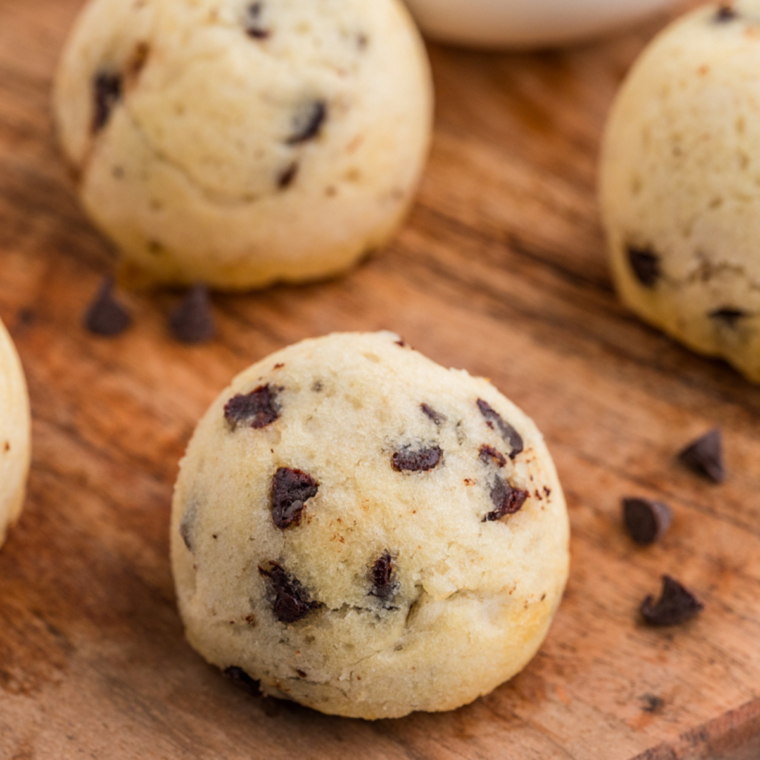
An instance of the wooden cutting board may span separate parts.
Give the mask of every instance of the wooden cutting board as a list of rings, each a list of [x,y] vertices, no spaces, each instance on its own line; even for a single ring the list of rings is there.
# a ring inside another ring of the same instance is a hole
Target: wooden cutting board
[[[722,364],[698,358],[633,318],[618,304],[610,284],[594,193],[598,143],[612,95],[638,51],[665,21],[664,16],[628,35],[565,52],[503,55],[430,47],[438,95],[436,138],[418,204],[395,243],[342,279],[306,287],[280,287],[248,296],[215,296],[220,337],[205,347],[184,348],[168,338],[164,319],[177,294],[130,295],[137,326],[117,340],[98,339],[81,330],[81,313],[112,263],[108,246],[85,222],[55,147],[49,111],[50,82],[58,52],[81,0],[0,0],[0,314],[13,333],[27,371],[34,414],[34,456],[26,512],[0,555],[0,757],[20,760],[51,758],[342,758],[607,760],[723,758],[757,760],[760,753],[760,393]],[[372,723],[326,717],[298,706],[243,695],[208,666],[186,645],[175,605],[168,556],[168,509],[178,462],[198,417],[233,374],[286,343],[332,331],[393,329],[440,363],[485,375],[534,418],[547,437],[565,486],[572,523],[572,575],[562,607],[542,651],[522,674],[487,697],[452,713]],[[667,631],[644,628],[637,620],[637,606],[667,571],[697,590],[708,606],[699,620]],[[620,497],[640,494],[666,500],[676,512],[674,525],[663,544],[645,551],[632,545],[620,528]],[[715,487],[678,466],[673,453],[716,423],[724,429],[731,478]]]

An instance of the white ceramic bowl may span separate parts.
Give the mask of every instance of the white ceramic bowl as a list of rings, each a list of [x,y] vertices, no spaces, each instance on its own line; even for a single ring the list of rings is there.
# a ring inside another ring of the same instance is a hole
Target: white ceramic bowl
[[[679,0],[405,0],[423,31],[429,38],[463,45],[481,47],[516,47],[521,48],[559,45],[592,37],[637,21],[654,11],[675,4]]]

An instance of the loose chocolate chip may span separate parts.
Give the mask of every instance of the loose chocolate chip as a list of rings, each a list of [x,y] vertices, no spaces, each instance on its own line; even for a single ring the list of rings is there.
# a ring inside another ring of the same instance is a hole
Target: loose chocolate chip
[[[493,462],[499,467],[503,467],[506,463],[506,458],[503,454],[493,447],[484,443],[480,448],[479,457],[484,463],[489,464]]]
[[[660,598],[655,603],[652,595],[647,596],[641,605],[640,612],[645,622],[653,626],[669,626],[682,623],[694,617],[704,608],[704,604],[691,592],[670,576],[663,575],[663,586]]]
[[[297,162],[292,162],[280,172],[277,178],[277,185],[280,190],[284,190],[291,186],[298,173],[299,165]]]
[[[271,31],[264,27],[261,20],[263,2],[254,2],[248,6],[246,14],[245,25],[246,34],[252,38],[257,39],[268,39],[271,35]]]
[[[641,698],[643,711],[648,713],[655,714],[660,713],[664,707],[665,703],[663,699],[655,695],[649,694],[644,694]]]
[[[84,326],[91,332],[98,335],[110,337],[121,334],[131,326],[132,319],[129,313],[113,296],[113,279],[105,276],[93,301],[86,311],[84,318]]]
[[[269,385],[264,385],[258,387],[247,395],[239,394],[231,398],[224,407],[224,416],[233,431],[242,423],[256,429],[264,428],[278,419],[280,415],[280,408],[277,402],[277,390]]]
[[[271,507],[274,524],[281,530],[300,524],[305,503],[317,494],[319,485],[315,479],[305,472],[295,469],[280,467],[276,472],[273,478],[271,492]]]
[[[207,288],[202,284],[196,284],[186,295],[180,303],[170,314],[168,320],[171,331],[175,338],[182,343],[191,344],[205,342],[211,339],[215,335],[216,329]]]
[[[507,515],[514,514],[520,510],[529,496],[528,492],[522,489],[513,488],[508,482],[498,476],[494,482],[490,495],[496,509],[490,512],[483,518],[483,522],[492,521],[496,521]]]
[[[393,581],[393,561],[390,553],[386,550],[374,563],[371,570],[370,576],[372,588],[369,594],[383,600],[387,600],[393,593],[396,589],[396,585]]]
[[[487,402],[482,399],[478,399],[477,405],[488,426],[493,430],[495,422],[503,439],[510,445],[511,449],[509,456],[512,460],[523,451],[524,445],[522,438],[513,427],[506,422]]]
[[[438,412],[426,403],[422,403],[420,407],[424,414],[435,423],[436,426],[440,426],[444,422],[446,421],[446,417],[442,414]]]
[[[327,117],[328,111],[327,105],[324,101],[316,100],[308,103],[297,113],[293,121],[294,131],[286,141],[287,145],[296,145],[305,142],[318,136]]]
[[[393,469],[399,472],[408,471],[427,471],[431,470],[439,464],[443,453],[440,447],[435,446],[414,450],[410,447],[406,447],[393,454],[391,462]]]
[[[704,435],[686,447],[678,455],[681,461],[694,472],[703,475],[717,483],[723,482],[726,476],[723,458],[722,443],[722,436],[719,428],[715,428]]]
[[[120,74],[111,72],[99,72],[93,81],[93,103],[94,107],[92,127],[94,132],[98,132],[105,127],[109,120],[112,110],[122,97],[122,78]]]
[[[657,501],[641,498],[626,498],[622,500],[623,508],[624,524],[629,535],[638,545],[647,546],[662,538],[668,529],[672,521],[672,512],[666,504]]]
[[[736,327],[739,321],[743,318],[748,316],[748,313],[740,309],[728,307],[725,307],[709,312],[708,315],[711,319],[717,320],[723,323],[732,329]]]
[[[720,5],[713,19],[718,23],[725,23],[737,19],[739,14],[738,13],[733,6],[733,3],[725,2]]]
[[[303,587],[297,579],[291,576],[278,564],[271,562],[264,566],[258,566],[260,574],[268,578],[275,597],[272,606],[273,614],[278,621],[289,624],[296,622],[304,618],[314,609],[321,607],[320,603],[311,600]]]
[[[626,249],[630,266],[639,282],[646,287],[653,287],[661,276],[660,265],[660,257],[654,251],[647,249],[630,246]]]
[[[237,686],[252,695],[256,696],[260,694],[260,682],[254,679],[244,670],[237,666],[229,666],[223,672],[224,676]]]

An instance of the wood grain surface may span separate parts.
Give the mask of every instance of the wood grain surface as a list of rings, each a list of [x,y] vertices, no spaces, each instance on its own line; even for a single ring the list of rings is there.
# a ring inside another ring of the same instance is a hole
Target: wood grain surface
[[[705,759],[758,760],[760,744],[760,393],[723,364],[698,358],[633,318],[617,302],[608,275],[594,194],[598,142],[612,96],[636,54],[666,20],[663,16],[621,37],[563,52],[527,54],[480,53],[430,47],[438,99],[436,138],[417,206],[395,243],[342,279],[303,287],[279,287],[247,296],[214,296],[220,336],[205,347],[183,348],[169,338],[164,320],[179,294],[129,295],[137,326],[116,340],[97,339],[81,329],[82,312],[113,260],[108,246],[83,219],[55,146],[49,111],[50,81],[60,47],[81,0],[0,0],[0,315],[12,331],[27,372],[34,413],[34,455],[26,512],[0,555],[0,758],[53,758],[359,758],[560,760]],[[522,674],[487,697],[453,713],[371,723],[327,717],[287,703],[248,697],[224,680],[186,645],[175,605],[168,555],[168,515],[176,468],[196,420],[233,374],[286,343],[332,331],[391,328],[436,361],[486,376],[534,418],[547,437],[566,490],[572,523],[572,574],[563,604],[542,651]],[[654,631],[637,622],[637,606],[645,595],[658,591],[660,574],[670,572],[698,592],[707,604],[700,618],[681,628]],[[662,545],[640,550],[621,531],[619,500],[627,494],[667,500],[675,512],[674,525]],[[712,486],[679,466],[673,455],[683,444],[717,423],[724,429],[730,476],[724,486]]]

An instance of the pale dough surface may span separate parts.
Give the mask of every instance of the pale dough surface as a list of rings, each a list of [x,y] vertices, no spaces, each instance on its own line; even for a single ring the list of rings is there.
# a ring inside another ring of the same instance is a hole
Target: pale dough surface
[[[221,289],[249,289],[281,280],[298,281],[337,274],[393,235],[412,199],[427,153],[432,121],[432,90],[426,53],[413,23],[400,0],[126,0],[90,0],[77,22],[64,51],[56,78],[55,111],[62,147],[76,170],[82,202],[95,223],[121,247],[124,278],[137,284],[205,282]]]
[[[441,367],[398,341],[393,333],[337,334],[300,343],[273,354],[240,374],[212,405],[198,425],[181,466],[172,505],[172,559],[179,604],[189,641],[207,660],[221,668],[243,668],[270,695],[285,697],[328,713],[367,718],[398,717],[415,710],[439,711],[455,708],[491,691],[525,667],[542,643],[560,601],[569,570],[568,523],[564,498],[550,454],[534,423],[485,379]],[[281,528],[274,521],[272,488],[280,467],[301,471],[318,483],[317,494],[305,501],[300,524]],[[260,569],[276,564],[298,581],[314,608],[294,623],[276,619],[273,583]],[[261,428],[231,424],[224,411],[230,399],[260,391],[269,388],[279,417]],[[489,522],[497,479],[529,496],[519,511]],[[432,450],[441,452],[436,465],[418,472],[396,469],[394,456]],[[483,402],[520,435],[524,449],[515,456],[497,421],[482,414]],[[374,585],[373,571],[382,555],[391,556],[393,570],[385,598]]]
[[[30,417],[29,404],[25,380],[21,364],[13,343],[2,322],[0,322],[0,546],[4,543],[7,531],[18,519],[22,509],[30,460]]]
[[[614,278],[623,301],[637,314],[702,354],[725,358],[749,378],[760,383],[760,0],[739,0],[730,10],[719,11],[715,4],[707,5],[677,21],[657,38],[636,63],[619,94],[606,131],[601,166],[601,203],[611,251]],[[631,250],[655,257],[657,271],[638,278],[631,262]]]

